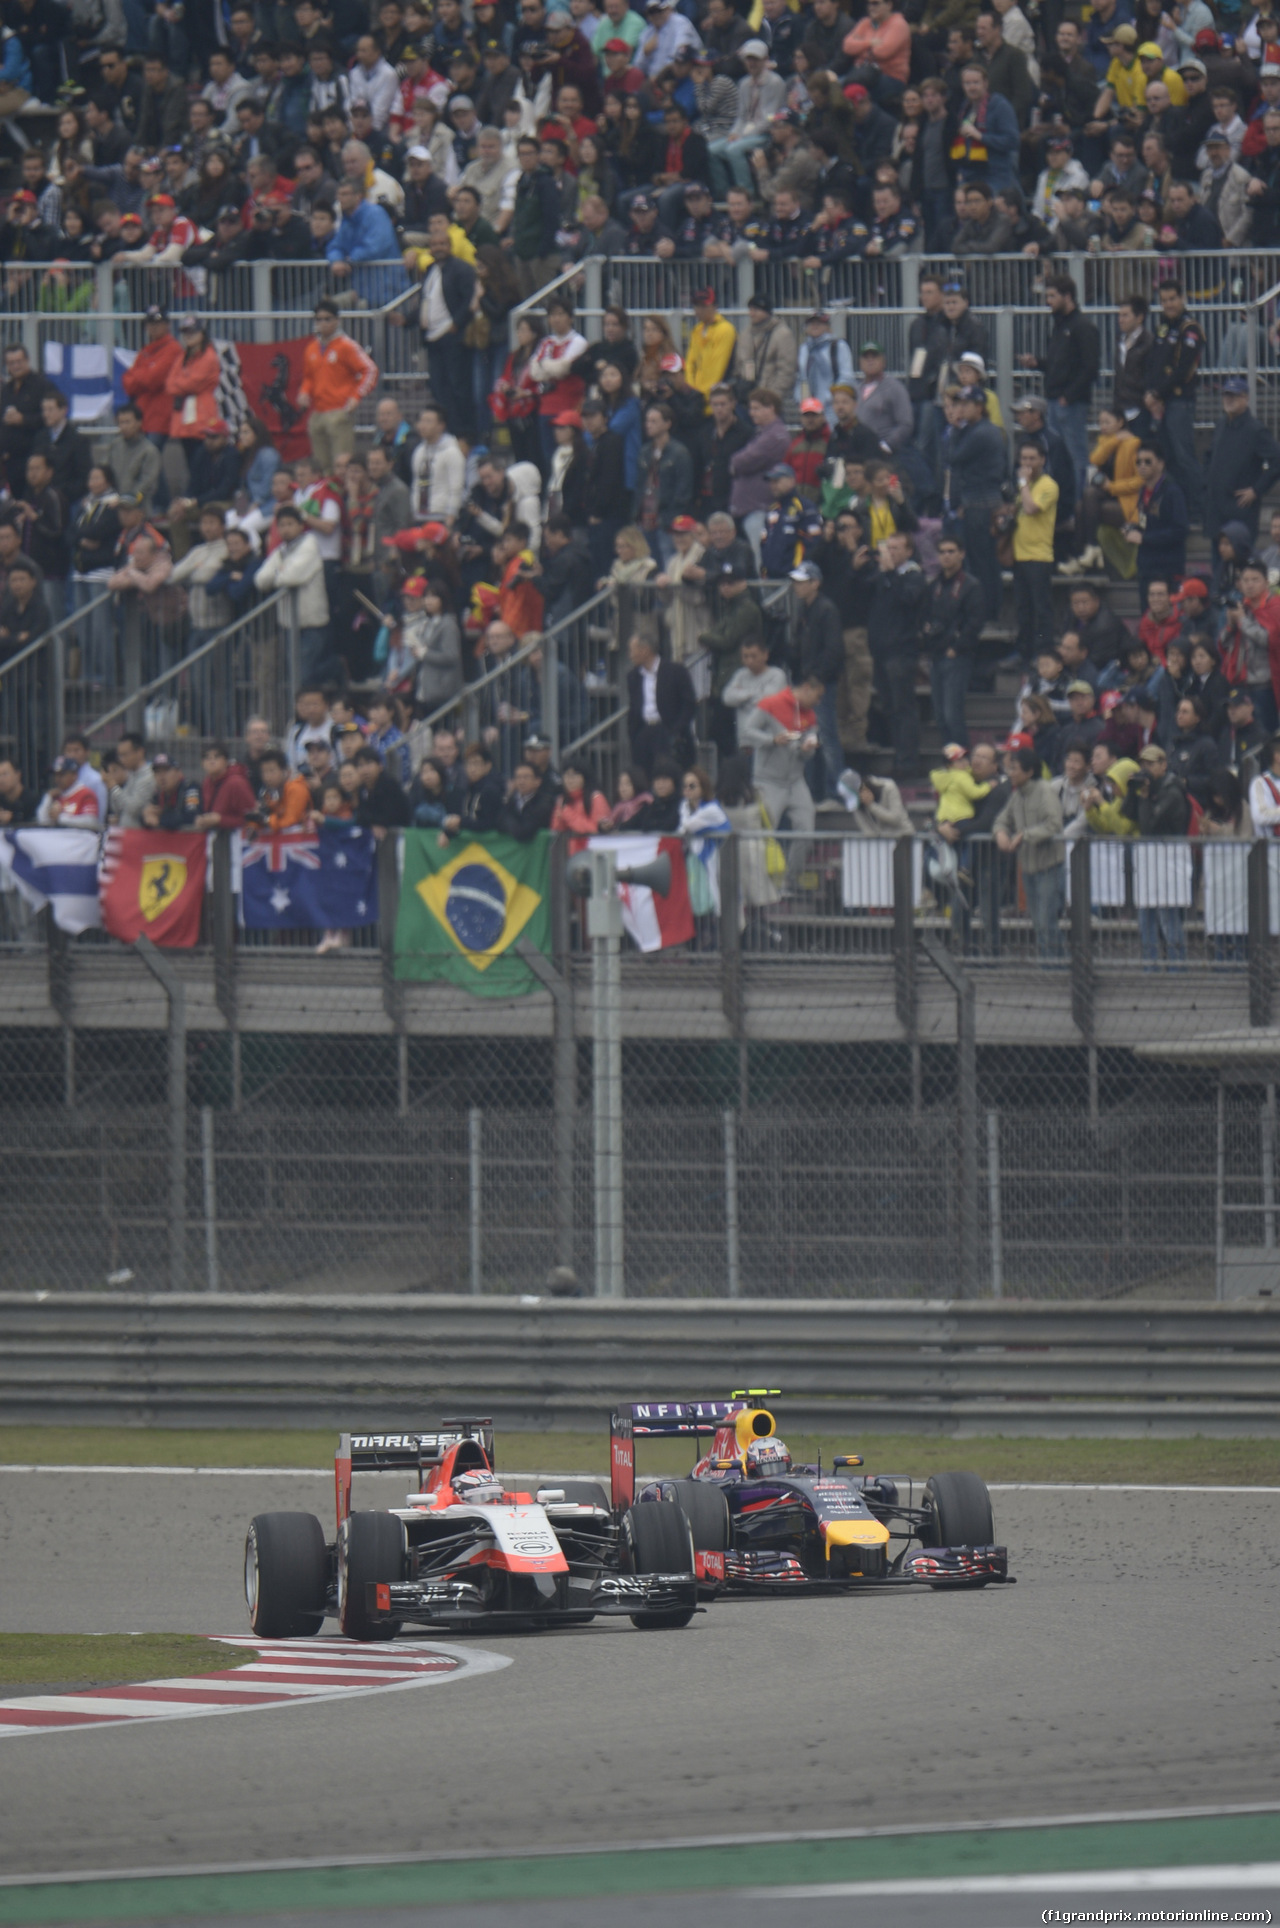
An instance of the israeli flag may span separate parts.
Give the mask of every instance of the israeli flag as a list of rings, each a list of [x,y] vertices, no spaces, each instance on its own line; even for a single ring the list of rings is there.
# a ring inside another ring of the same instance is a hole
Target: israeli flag
[[[98,887],[99,832],[66,828],[8,830],[0,836],[0,889],[16,889],[32,908],[39,910],[51,904],[56,925],[73,936],[102,924]]]

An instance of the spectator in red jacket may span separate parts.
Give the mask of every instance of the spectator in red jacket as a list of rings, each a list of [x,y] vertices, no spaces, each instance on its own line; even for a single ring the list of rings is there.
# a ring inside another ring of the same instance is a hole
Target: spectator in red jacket
[[[1154,660],[1163,667],[1168,644],[1180,638],[1182,626],[1182,611],[1174,605],[1168,583],[1160,579],[1153,579],[1148,585],[1148,600],[1147,611],[1138,624],[1138,637],[1146,646]]]
[[[800,429],[792,440],[786,460],[795,473],[797,490],[805,501],[817,501],[821,492],[822,466],[827,458],[830,432],[826,421],[822,401],[810,397],[800,404]]]
[[[171,330],[166,311],[157,305],[147,309],[144,325],[146,340],[131,366],[123,372],[122,381],[125,391],[141,412],[143,432],[160,446],[167,439],[173,408],[173,400],[167,389],[168,376],[183,354],[182,347]]]
[[[256,810],[256,800],[243,768],[237,763],[231,763],[226,743],[214,742],[209,745],[203,756],[204,779],[201,795],[202,808],[194,827],[199,831],[243,828],[247,817]]]

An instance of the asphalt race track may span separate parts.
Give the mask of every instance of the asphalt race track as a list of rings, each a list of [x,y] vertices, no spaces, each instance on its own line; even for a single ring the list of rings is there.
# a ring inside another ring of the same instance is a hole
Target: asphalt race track
[[[1280,1494],[997,1492],[996,1519],[1018,1586],[950,1596],[919,1590],[844,1600],[720,1603],[682,1632],[640,1635],[622,1620],[560,1634],[476,1640],[513,1661],[506,1669],[405,1691],[194,1720],[3,1739],[6,1826],[0,1833],[0,1875],[479,1851],[497,1837],[505,1851],[1277,1802],[1280,1646],[1275,1637]],[[310,1507],[331,1525],[332,1479],[78,1474],[6,1474],[0,1494],[0,1625],[11,1630],[246,1632],[240,1566],[246,1521],[253,1512]],[[992,1923],[1039,1920],[1044,1897],[885,1900],[863,1911],[838,1898],[805,1904],[806,1922]],[[572,1925],[601,1917],[575,1904],[434,1911],[432,1928]],[[610,1903],[615,1924],[676,1923],[671,1901]],[[405,1488],[402,1476],[363,1482],[357,1501],[388,1502]],[[778,1902],[760,1919],[799,1919],[792,1904]],[[717,1904],[702,1900],[696,1919],[717,1928]],[[1229,1906],[1272,1905],[1241,1891]],[[379,1923],[411,1919],[384,1907]],[[343,1913],[344,1928],[375,1916]]]

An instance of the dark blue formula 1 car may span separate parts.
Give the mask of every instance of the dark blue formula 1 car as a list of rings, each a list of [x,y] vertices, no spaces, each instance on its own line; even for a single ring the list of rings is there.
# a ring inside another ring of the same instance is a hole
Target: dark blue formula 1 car
[[[691,1527],[701,1594],[850,1591],[889,1586],[921,1585],[950,1590],[1011,1583],[1006,1548],[996,1545],[990,1496],[983,1480],[971,1472],[945,1472],[905,1486],[890,1478],[862,1475],[860,1455],[837,1456],[829,1473],[820,1464],[795,1466],[769,1411],[757,1402],[768,1394],[762,1388],[719,1401],[635,1403],[614,1413],[611,1422],[612,1501],[616,1512],[636,1499],[636,1442],[660,1437],[712,1442],[685,1478],[660,1479],[642,1486],[639,1503],[673,1503],[683,1511]]]

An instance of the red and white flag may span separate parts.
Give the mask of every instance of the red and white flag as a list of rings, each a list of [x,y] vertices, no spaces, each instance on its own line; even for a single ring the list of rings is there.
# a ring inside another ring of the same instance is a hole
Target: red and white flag
[[[671,890],[665,898],[642,886],[618,884],[624,927],[640,951],[649,952],[693,941],[694,921],[689,896],[683,843],[679,838],[623,834],[615,836],[599,836],[589,839],[589,848],[613,851],[618,868],[638,868],[653,862],[662,851],[671,859]]]

